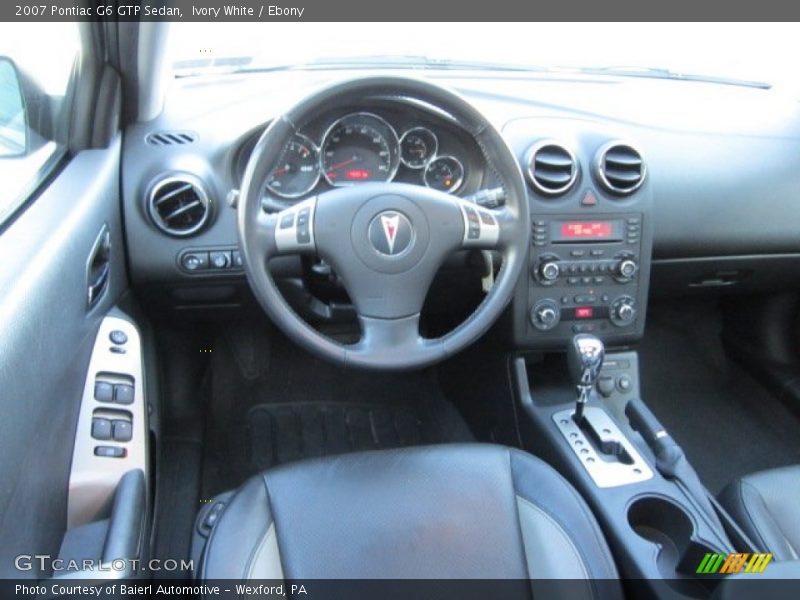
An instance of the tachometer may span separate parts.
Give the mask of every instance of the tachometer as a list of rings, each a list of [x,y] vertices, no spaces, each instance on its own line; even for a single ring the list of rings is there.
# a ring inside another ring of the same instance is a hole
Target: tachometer
[[[443,156],[435,159],[428,165],[424,173],[423,177],[425,185],[433,189],[450,193],[456,192],[460,187],[463,181],[465,173],[464,168],[460,161],[452,156]]]
[[[423,167],[435,156],[438,146],[438,141],[434,133],[428,129],[423,127],[416,127],[405,132],[400,140],[401,156],[402,161],[408,168],[418,169]]]
[[[330,127],[323,140],[321,165],[324,176],[331,185],[337,186],[350,185],[373,181],[390,181],[396,173],[399,163],[399,152],[397,135],[389,124],[380,117],[367,113],[354,113],[341,118]]]
[[[268,177],[266,184],[270,191],[284,198],[298,198],[308,193],[315,187],[320,177],[319,164],[319,151],[311,140],[300,134],[295,134],[285,147],[280,160]]]

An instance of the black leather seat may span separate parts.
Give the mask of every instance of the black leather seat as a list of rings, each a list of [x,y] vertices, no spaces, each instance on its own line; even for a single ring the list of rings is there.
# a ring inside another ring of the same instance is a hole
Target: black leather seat
[[[758,550],[773,553],[775,560],[798,560],[800,556],[800,505],[797,500],[800,496],[800,465],[797,465],[751,474],[728,485],[718,498],[756,545],[760,546]]]
[[[610,551],[597,523],[583,499],[554,469],[527,453],[499,446],[477,444],[436,446],[344,455],[283,466],[249,480],[233,497],[209,537],[198,576],[203,579],[500,579],[583,579],[583,597],[619,596],[618,583],[589,581],[618,578]]]

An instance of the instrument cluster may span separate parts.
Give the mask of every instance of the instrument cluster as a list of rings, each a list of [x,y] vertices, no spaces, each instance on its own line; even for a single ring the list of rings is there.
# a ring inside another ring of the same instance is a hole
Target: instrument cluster
[[[481,155],[476,148],[471,148],[469,142],[448,128],[425,125],[413,120],[396,129],[386,118],[373,112],[357,111],[345,114],[316,127],[320,131],[319,144],[314,141],[313,126],[294,135],[286,144],[280,159],[267,178],[265,193],[286,200],[293,201],[309,195],[321,186],[337,187],[356,185],[367,182],[401,181],[420,184],[446,193],[456,194],[468,192],[468,182],[479,182],[483,171],[476,157]],[[400,121],[409,121],[407,117]]]

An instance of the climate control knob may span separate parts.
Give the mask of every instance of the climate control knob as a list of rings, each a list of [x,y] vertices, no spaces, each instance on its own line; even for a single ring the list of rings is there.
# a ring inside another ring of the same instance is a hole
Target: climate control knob
[[[548,261],[541,264],[539,268],[539,275],[541,279],[548,282],[552,282],[558,279],[560,272],[560,268],[557,262],[552,261]]]
[[[634,277],[638,270],[638,266],[636,262],[632,259],[624,259],[619,262],[617,268],[617,272],[619,276],[626,279],[630,279]]]
[[[635,300],[628,296],[622,296],[614,301],[611,306],[610,315],[610,319],[614,325],[622,327],[623,326],[629,325],[635,321],[636,315],[636,311]]]
[[[552,329],[560,322],[560,308],[554,300],[548,299],[538,301],[531,310],[530,319],[533,326],[540,330],[545,331]]]

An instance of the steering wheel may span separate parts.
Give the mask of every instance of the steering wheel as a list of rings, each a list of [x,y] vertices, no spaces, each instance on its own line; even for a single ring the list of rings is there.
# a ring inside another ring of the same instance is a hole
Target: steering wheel
[[[267,314],[291,339],[318,356],[342,364],[375,369],[408,369],[429,366],[459,351],[477,340],[497,319],[510,300],[526,258],[531,235],[524,179],[516,158],[496,129],[468,102],[455,93],[428,82],[408,78],[370,77],[334,84],[306,98],[268,126],[253,149],[243,179],[238,210],[238,234],[243,263],[252,291]],[[332,189],[274,214],[261,209],[266,179],[280,159],[285,144],[308,121],[330,107],[362,102],[368,97],[400,99],[427,106],[471,134],[505,189],[505,205],[490,210],[446,193],[416,185],[401,183],[364,183]],[[280,293],[268,267],[269,259],[283,254],[318,254],[335,269],[354,305],[361,327],[361,338],[356,344],[342,344],[319,333],[296,314]],[[451,253],[462,248],[494,249],[502,255],[502,265],[491,289],[469,319],[444,336],[433,339],[421,337],[419,330],[420,311],[437,269]]]

